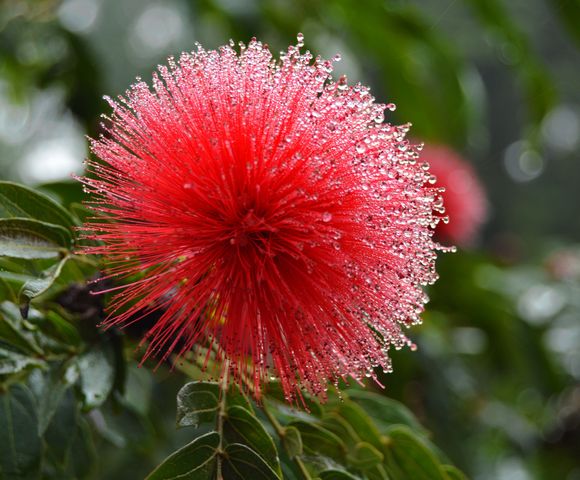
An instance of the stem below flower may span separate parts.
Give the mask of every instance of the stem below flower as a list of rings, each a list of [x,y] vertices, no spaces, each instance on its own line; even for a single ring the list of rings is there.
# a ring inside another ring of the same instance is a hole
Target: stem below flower
[[[269,409],[265,398],[262,402],[261,408],[279,437],[282,442],[285,435],[285,429],[278,421]],[[313,480],[309,473],[306,467],[298,455],[293,458],[305,480]]]
[[[217,424],[216,428],[219,435],[219,443],[217,451],[217,472],[216,476],[217,480],[224,480],[222,472],[222,458],[225,452],[223,448],[223,431],[224,421],[226,414],[226,399],[228,386],[229,368],[229,360],[225,360],[223,366],[223,372],[220,387],[220,396],[218,406]]]

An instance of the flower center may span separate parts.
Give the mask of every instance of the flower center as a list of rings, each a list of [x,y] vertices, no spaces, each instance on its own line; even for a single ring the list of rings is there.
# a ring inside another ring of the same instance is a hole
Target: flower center
[[[268,224],[264,216],[257,213],[251,207],[246,212],[231,230],[229,241],[231,245],[236,245],[240,247],[245,247],[252,246],[257,248],[266,250],[271,241],[272,234],[277,230]]]

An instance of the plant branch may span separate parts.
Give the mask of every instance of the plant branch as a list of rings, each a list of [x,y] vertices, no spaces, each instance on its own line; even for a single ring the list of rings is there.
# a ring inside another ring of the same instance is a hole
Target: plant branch
[[[261,407],[265,415],[280,438],[282,442],[285,436],[285,429],[278,421],[270,410],[265,399],[264,399],[262,403]],[[292,460],[294,460],[298,467],[305,480],[312,480],[312,478],[306,467],[299,456],[295,456]]]

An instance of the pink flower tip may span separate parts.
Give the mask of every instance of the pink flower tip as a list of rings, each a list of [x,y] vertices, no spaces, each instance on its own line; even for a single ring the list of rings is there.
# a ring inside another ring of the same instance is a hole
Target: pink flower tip
[[[429,164],[429,170],[435,180],[434,186],[444,188],[441,194],[444,207],[437,209],[443,218],[436,227],[436,237],[442,241],[450,242],[464,247],[472,245],[476,240],[480,230],[487,218],[488,212],[488,203],[484,188],[471,164],[450,148],[442,145],[426,145],[421,152],[421,160]]]

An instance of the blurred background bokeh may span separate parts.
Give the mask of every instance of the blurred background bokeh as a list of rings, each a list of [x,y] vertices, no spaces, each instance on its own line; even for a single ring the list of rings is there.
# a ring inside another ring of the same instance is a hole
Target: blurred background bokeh
[[[411,332],[420,350],[394,352],[395,373],[385,378],[385,394],[404,401],[433,433],[434,440],[456,464],[477,480],[580,479],[580,11],[578,0],[1,0],[0,5],[0,177],[35,185],[68,180],[72,172],[82,172],[82,161],[88,154],[85,136],[99,134],[100,114],[109,110],[102,95],[119,96],[139,75],[147,81],[158,64],[200,42],[207,48],[256,36],[278,51],[296,42],[296,33],[305,33],[306,48],[327,57],[342,53],[335,73],[371,86],[377,101],[397,103],[397,110],[386,116],[391,123],[412,122],[412,139],[436,148],[440,157],[454,158],[437,176],[449,195],[450,226],[467,222],[462,235],[441,231],[441,239],[460,246],[458,253],[445,255],[439,262],[441,281],[428,292],[432,299],[423,326]],[[122,473],[139,462],[146,473],[160,454],[151,452],[172,433],[159,422],[157,429],[142,429],[136,434],[141,446],[103,450],[106,478],[129,478]],[[165,399],[168,419],[173,416],[172,395]],[[155,399],[158,385],[144,379]]]

